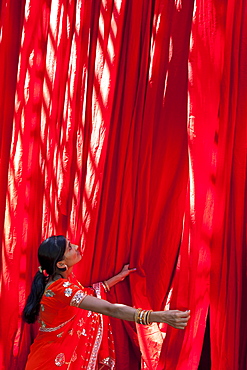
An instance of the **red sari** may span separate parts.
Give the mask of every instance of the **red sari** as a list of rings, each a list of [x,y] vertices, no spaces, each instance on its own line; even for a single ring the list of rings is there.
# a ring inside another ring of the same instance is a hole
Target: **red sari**
[[[73,282],[66,279],[59,279],[48,286],[42,297],[39,321],[41,325],[37,337],[32,345],[25,370],[52,369],[56,369],[59,367],[63,369],[85,369],[89,370],[100,369],[115,369],[115,361],[114,346],[111,328],[108,317],[78,308],[82,300],[88,295],[96,296],[99,298],[105,298],[104,288],[102,283],[93,284],[93,288],[86,288],[80,285],[77,281]]]

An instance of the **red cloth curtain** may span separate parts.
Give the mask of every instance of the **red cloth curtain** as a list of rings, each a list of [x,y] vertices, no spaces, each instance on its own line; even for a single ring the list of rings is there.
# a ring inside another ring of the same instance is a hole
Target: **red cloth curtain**
[[[211,369],[247,369],[247,336],[245,312],[247,305],[244,289],[246,285],[246,159],[247,137],[246,100],[246,64],[247,60],[246,47],[246,27],[247,5],[246,1],[197,1],[193,19],[189,65],[188,147],[190,159],[189,164],[190,175],[185,214],[183,235],[178,263],[174,280],[171,307],[193,307],[189,329],[184,332],[177,332],[168,328],[166,339],[163,344],[158,369],[197,369],[202,348],[206,317],[209,311],[210,333],[210,346],[207,350],[207,355],[211,357]]]
[[[37,247],[42,239],[52,234],[63,233],[84,249],[83,261],[76,268],[76,276],[86,285],[107,278],[120,271],[125,262],[138,269],[129,279],[117,285],[108,296],[111,301],[160,310],[166,307],[191,310],[191,320],[186,331],[177,331],[164,325],[138,328],[132,323],[112,320],[116,345],[117,369],[198,369],[207,316],[210,311],[211,361],[213,370],[246,369],[247,322],[245,315],[247,304],[243,290],[246,285],[246,153],[247,141],[246,124],[247,58],[246,1],[160,0],[129,1],[125,0],[9,0],[1,2],[0,91],[0,161],[1,188],[0,197],[0,230],[2,241],[0,340],[1,365],[3,369],[24,368],[29,348],[37,330],[36,326],[24,325],[20,317],[32,278],[38,268]]]
[[[211,369],[246,369],[246,320],[243,316],[243,311],[246,307],[246,300],[243,290],[244,282],[246,285],[246,172],[247,124],[245,111],[246,77],[246,27],[244,23],[246,16],[246,2],[197,1],[193,21],[189,62],[189,86],[188,133],[190,164],[190,178],[188,191],[181,251],[174,280],[174,288],[171,303],[173,307],[193,307],[189,329],[184,332],[177,332],[169,328],[163,346],[158,369],[197,369],[200,358],[207,315],[209,311],[210,331]],[[207,347],[207,356],[210,356],[210,349]]]
[[[247,146],[247,109],[246,105],[247,97],[247,70],[246,66],[247,58],[247,27],[246,23],[247,15],[247,1],[229,1],[224,10],[226,15],[225,28],[224,62],[222,70],[222,77],[219,122],[219,130],[217,171],[216,194],[215,200],[214,231],[212,242],[211,295],[210,294],[212,355],[215,367],[230,369],[247,369],[247,325],[246,314],[247,302],[246,298],[247,268],[246,248],[247,204],[246,200]]]

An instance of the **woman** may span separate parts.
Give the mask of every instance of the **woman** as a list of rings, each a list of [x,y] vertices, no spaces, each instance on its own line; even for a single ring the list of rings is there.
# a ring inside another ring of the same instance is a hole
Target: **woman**
[[[129,269],[129,265],[125,265],[121,272],[117,275],[102,283],[98,283],[88,288],[83,287],[73,276],[73,267],[82,258],[77,246],[72,244],[63,236],[52,236],[44,241],[39,247],[38,256],[40,267],[34,278],[30,294],[23,312],[23,317],[26,322],[33,323],[39,318],[40,326],[38,335],[32,345],[26,366],[26,370],[43,369],[55,369],[59,367],[66,369],[98,369],[115,369],[114,347],[110,323],[107,316],[135,322],[139,324],[149,325],[153,322],[163,322],[179,329],[184,329],[189,319],[189,311],[183,312],[175,310],[155,312],[138,309],[119,304],[111,304],[105,300],[105,294],[109,289],[136,269]]]

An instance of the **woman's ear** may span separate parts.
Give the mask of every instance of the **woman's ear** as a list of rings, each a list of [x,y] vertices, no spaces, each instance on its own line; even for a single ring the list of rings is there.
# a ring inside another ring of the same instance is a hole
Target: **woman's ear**
[[[66,261],[62,260],[58,262],[57,262],[56,266],[58,269],[65,268],[66,267],[65,262]]]

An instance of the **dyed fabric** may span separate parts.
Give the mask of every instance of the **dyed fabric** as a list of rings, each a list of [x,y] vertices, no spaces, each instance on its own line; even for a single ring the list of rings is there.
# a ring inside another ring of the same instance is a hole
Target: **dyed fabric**
[[[115,369],[115,352],[111,328],[107,317],[88,311],[78,308],[83,299],[88,295],[96,296],[101,299],[105,296],[104,289],[101,283],[94,284],[93,288],[85,288],[76,281],[72,282],[71,279],[59,279],[48,286],[45,291],[42,298],[41,303],[39,319],[40,326],[38,335],[32,345],[25,370],[52,369],[97,369],[99,364],[101,369]]]
[[[0,2],[0,233],[2,244],[0,279],[1,288],[0,321],[0,363],[3,368],[23,370],[29,350],[38,330],[35,326],[22,324],[21,315],[33,276],[37,270],[37,247],[42,240],[53,234],[63,234],[80,246],[84,253],[83,261],[76,268],[76,274],[85,287],[96,281],[103,281],[119,272],[125,263],[137,268],[136,273],[112,289],[108,298],[112,301],[149,309],[163,309],[169,302],[171,308],[191,309],[191,321],[184,332],[162,325],[137,329],[133,323],[112,319],[117,370],[138,370],[142,367],[151,369],[196,370],[200,361],[207,318],[210,311],[210,347],[206,350],[213,370],[241,370],[247,368],[247,296],[244,290],[247,285],[246,231],[247,217],[247,158],[247,73],[247,0],[7,0]]]

